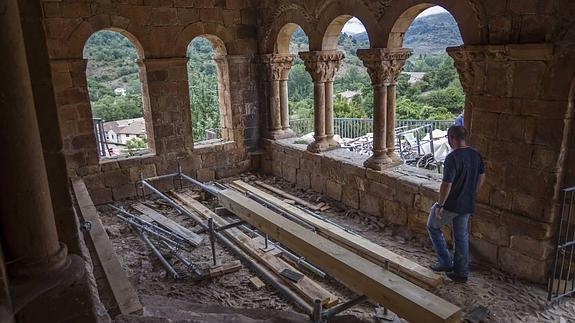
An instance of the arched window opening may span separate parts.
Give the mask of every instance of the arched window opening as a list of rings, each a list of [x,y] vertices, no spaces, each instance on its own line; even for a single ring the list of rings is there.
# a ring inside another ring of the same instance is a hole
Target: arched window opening
[[[148,136],[145,119],[148,119],[142,96],[142,83],[140,77],[141,70],[136,60],[141,59],[142,51],[138,44],[119,32],[110,30],[103,30],[95,33],[88,39],[84,47],[83,55],[87,62],[86,74],[98,151],[100,158],[105,159],[138,155],[149,153]]]
[[[219,140],[231,140],[231,129],[230,125],[231,119],[229,99],[229,86],[227,86],[228,72],[225,47],[222,41],[214,36],[207,35],[195,37],[189,44],[187,50],[188,63],[187,64],[192,127],[193,139],[196,144],[203,144]]]
[[[306,72],[304,62],[297,54],[301,52],[309,50],[309,40],[303,29],[296,25],[290,30],[290,26],[286,25],[278,37],[278,44],[287,44],[288,48],[284,51],[294,56],[293,65],[289,71],[288,82],[288,96],[289,116],[291,129],[299,136],[313,132],[313,83],[310,75]],[[282,52],[281,46],[278,46],[278,52]],[[282,37],[287,37],[282,43]]]
[[[365,27],[358,18],[347,16],[343,16],[338,18],[331,24],[324,42],[330,39],[329,35],[330,29],[334,29],[345,21],[337,36],[337,49],[345,55],[335,76],[333,105],[334,113],[334,132],[338,141],[345,146],[351,141],[370,132],[371,122],[373,115],[373,100],[371,83],[367,70],[357,55],[357,49],[366,49],[370,47],[368,35]]]
[[[447,140],[443,137],[447,128],[455,123],[463,125],[465,97],[453,60],[446,52],[446,48],[463,44],[462,38],[456,20],[448,11],[441,7],[428,4],[422,4],[407,10],[396,22],[389,37],[388,48],[410,48],[413,54],[407,59],[397,80],[396,91],[397,95],[396,106],[396,149],[402,160],[408,164],[433,170],[438,170],[449,150]],[[435,138],[431,143],[430,137]]]

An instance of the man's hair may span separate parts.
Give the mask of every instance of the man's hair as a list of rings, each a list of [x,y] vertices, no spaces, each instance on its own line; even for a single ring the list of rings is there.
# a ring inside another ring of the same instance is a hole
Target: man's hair
[[[465,140],[467,136],[467,131],[465,127],[463,126],[454,126],[456,125],[449,127],[448,131],[448,135],[458,140]]]

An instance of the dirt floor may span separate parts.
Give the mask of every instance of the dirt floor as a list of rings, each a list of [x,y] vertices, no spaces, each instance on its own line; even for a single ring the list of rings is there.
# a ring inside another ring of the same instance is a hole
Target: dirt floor
[[[130,229],[129,225],[113,215],[111,209],[103,206],[98,208],[102,215],[102,220],[124,267],[140,295],[169,297],[177,300],[203,304],[216,304],[239,308],[254,308],[297,311],[293,306],[271,287],[256,290],[248,280],[255,274],[246,268],[210,280],[196,281],[186,278],[176,281],[167,276],[159,261],[140,239],[136,231]],[[455,284],[446,279],[446,283],[432,292],[461,307],[467,313],[481,305],[490,310],[486,322],[575,322],[575,300],[567,299],[555,304],[548,304],[544,287],[519,280],[497,270],[478,264],[472,264],[470,278],[467,284]],[[296,189],[293,184],[273,177],[259,174],[244,174],[237,177],[220,181],[225,182],[240,178],[246,182],[260,180],[313,203],[324,201],[332,208],[322,212],[322,216],[334,221],[399,254],[426,266],[434,262],[434,255],[427,237],[414,234],[403,228],[386,225],[383,220],[349,208],[318,193]],[[150,205],[160,212],[195,231],[202,229],[191,220],[182,215],[178,215],[172,208],[161,201],[150,196]],[[365,322],[377,322],[376,314],[382,309],[368,302],[343,312]],[[188,254],[191,261],[206,269],[211,263],[211,251],[207,235],[203,232],[206,242]],[[345,299],[352,297],[353,293],[332,279],[308,275],[335,294]],[[231,254],[218,245],[217,250],[218,258],[223,262],[236,260]],[[127,208],[136,200],[126,200],[115,204]],[[177,264],[176,268],[181,274],[186,271],[183,266]],[[216,206],[213,200],[204,203],[212,208]]]

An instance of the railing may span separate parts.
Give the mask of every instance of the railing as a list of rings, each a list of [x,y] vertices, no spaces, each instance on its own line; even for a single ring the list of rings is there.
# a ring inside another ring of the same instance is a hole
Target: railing
[[[211,128],[209,129],[204,129],[205,139],[202,140],[205,140],[220,139],[221,137],[221,128]]]
[[[373,131],[373,119],[359,118],[334,118],[334,132],[344,138],[357,138]],[[453,125],[453,121],[449,120],[396,120],[395,128],[404,127],[408,128],[419,127],[430,125],[434,129],[446,130],[449,126]],[[310,118],[306,119],[298,119],[290,121],[290,128],[299,136],[301,136],[314,131],[313,119]]]
[[[575,187],[563,189],[561,195],[562,199],[559,220],[557,225],[555,254],[552,268],[548,280],[548,301],[554,301],[575,294],[575,223]]]
[[[93,118],[93,126],[94,134],[96,138],[97,142],[97,146],[98,154],[100,157],[104,157],[108,155],[109,155],[109,150],[108,145],[106,140],[106,136],[103,125],[104,123],[103,119],[99,118]]]

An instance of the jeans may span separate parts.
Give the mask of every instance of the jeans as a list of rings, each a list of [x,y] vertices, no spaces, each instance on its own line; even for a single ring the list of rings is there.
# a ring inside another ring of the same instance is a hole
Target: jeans
[[[441,211],[441,218],[439,221],[434,214],[438,204],[434,204],[430,211],[427,224],[427,228],[435,251],[437,256],[439,265],[447,267],[453,267],[453,271],[460,277],[468,277],[469,271],[469,246],[468,223],[470,214],[460,214],[444,210]],[[441,227],[446,224],[451,225],[454,245],[453,260],[450,255],[447,246]]]

